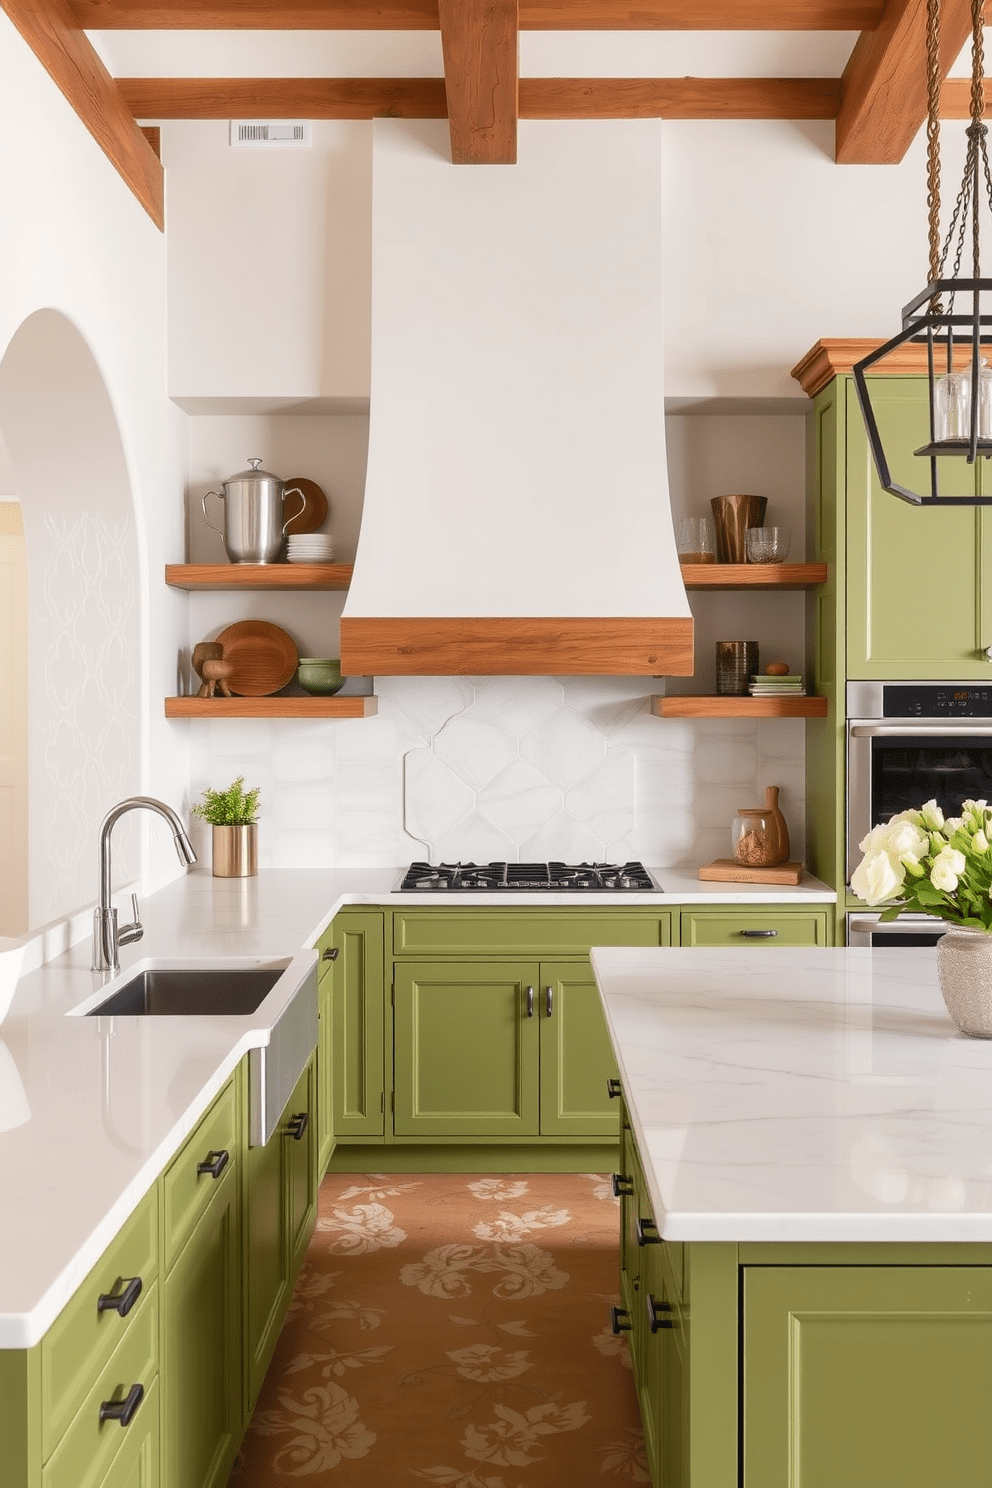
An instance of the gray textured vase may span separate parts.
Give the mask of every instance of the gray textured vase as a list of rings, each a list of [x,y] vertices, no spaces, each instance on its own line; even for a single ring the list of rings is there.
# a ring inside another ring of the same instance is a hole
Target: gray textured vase
[[[992,934],[966,929],[955,929],[943,934],[937,944],[938,973],[941,991],[949,1014],[960,1030],[973,1037],[992,1038]]]

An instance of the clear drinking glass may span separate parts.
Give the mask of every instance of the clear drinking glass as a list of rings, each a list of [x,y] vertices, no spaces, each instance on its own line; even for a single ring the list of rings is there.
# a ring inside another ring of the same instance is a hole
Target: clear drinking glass
[[[782,526],[748,528],[745,533],[745,544],[747,561],[756,564],[771,564],[784,562],[788,556],[791,537],[790,528]]]
[[[680,564],[716,563],[716,547],[714,523],[710,517],[684,517],[680,519],[677,531],[677,547]]]

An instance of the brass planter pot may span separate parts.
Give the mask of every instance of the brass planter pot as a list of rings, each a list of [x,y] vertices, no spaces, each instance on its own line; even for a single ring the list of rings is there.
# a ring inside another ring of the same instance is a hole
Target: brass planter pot
[[[212,866],[213,876],[228,877],[247,877],[257,875],[257,822],[243,825],[212,826]]]

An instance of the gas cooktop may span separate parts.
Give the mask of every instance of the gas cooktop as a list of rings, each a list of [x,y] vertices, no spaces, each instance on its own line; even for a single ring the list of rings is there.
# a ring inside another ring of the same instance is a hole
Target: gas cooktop
[[[466,863],[432,865],[425,862],[413,862],[393,892],[487,892],[658,891],[659,886],[640,862],[629,862],[622,865],[599,863],[566,864],[561,862],[537,863],[513,863],[497,862],[481,865]]]

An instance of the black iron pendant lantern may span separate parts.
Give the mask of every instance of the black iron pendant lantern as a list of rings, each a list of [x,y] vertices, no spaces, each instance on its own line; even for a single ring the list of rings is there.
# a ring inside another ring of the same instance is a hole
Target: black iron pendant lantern
[[[992,458],[992,279],[981,278],[979,244],[979,209],[985,198],[992,213],[992,180],[987,151],[987,129],[984,123],[984,73],[983,54],[984,0],[972,0],[972,66],[971,117],[963,181],[942,249],[939,236],[940,180],[939,143],[939,0],[927,0],[928,180],[930,283],[902,311],[902,331],[855,365],[852,370],[874,463],[883,489],[916,506],[992,505],[992,495],[941,495],[939,488],[938,458],[962,457],[971,465],[978,458]],[[928,493],[914,492],[893,478],[872,405],[867,373],[905,343],[926,344],[929,392],[929,440],[912,453],[929,465]],[[967,238],[971,238],[972,278],[958,277]],[[952,249],[951,273],[945,273]]]

